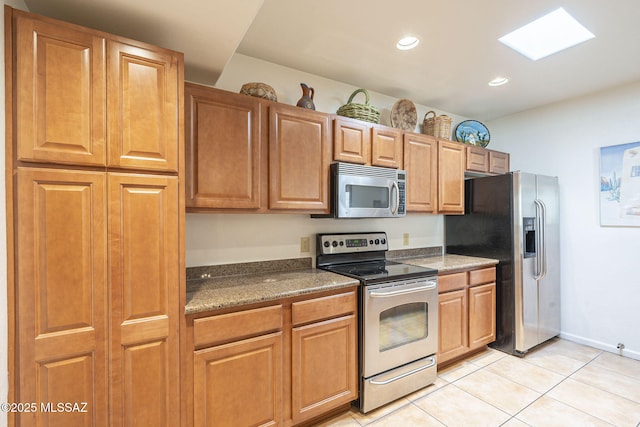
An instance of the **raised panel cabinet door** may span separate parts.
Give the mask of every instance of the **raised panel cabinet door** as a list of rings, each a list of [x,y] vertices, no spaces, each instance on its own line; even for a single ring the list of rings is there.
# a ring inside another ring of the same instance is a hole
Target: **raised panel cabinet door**
[[[281,105],[269,106],[269,209],[293,210],[314,213],[329,213],[329,171],[332,155],[330,127],[330,115],[300,108]]]
[[[16,81],[15,93],[17,156],[19,160],[68,164],[106,165],[105,64],[105,41],[87,30],[73,25],[37,17],[33,15],[14,10]]]
[[[185,86],[185,110],[187,131],[186,150],[186,177],[187,207],[203,208],[258,209],[261,205],[261,178],[266,168],[266,153],[262,151],[261,124],[261,103],[255,98],[188,83]]]
[[[21,426],[50,425],[108,426],[107,344],[108,336],[107,312],[106,183],[105,173],[27,168],[18,168],[17,177],[17,304],[19,387],[16,394],[19,402],[33,402],[39,405],[36,412],[17,414]],[[42,410],[41,404],[50,402],[86,403],[86,412],[65,413]]]
[[[438,212],[443,213],[460,214],[464,214],[464,181],[465,159],[465,147],[463,144],[444,140],[438,140]]]
[[[469,344],[470,348],[477,348],[494,341],[496,330],[496,283],[491,283],[469,288]]]
[[[180,99],[183,83],[183,56],[179,53],[149,46],[141,47],[112,40],[107,40],[107,73],[108,139],[108,165],[113,167],[178,172],[180,131]]]
[[[330,320],[293,328],[292,335],[292,417],[294,424],[312,418],[357,398],[357,326],[355,314]]]
[[[438,300],[439,330],[438,338],[439,342],[438,349],[438,362],[442,363],[465,353],[469,349],[468,342],[468,320],[467,297],[467,289],[449,292],[439,294]]]
[[[499,152],[491,150],[489,150],[489,172],[495,174],[503,174],[509,172],[510,167],[509,163],[510,157],[508,153]]]
[[[376,166],[395,168],[403,168],[403,132],[399,129],[391,128],[384,126],[374,125],[372,129],[371,165]]]
[[[404,134],[404,165],[407,175],[407,181],[406,204],[408,212],[435,212],[437,207],[437,140],[431,137],[409,133]]]
[[[282,331],[266,335],[200,350],[194,352],[194,427],[257,426],[273,426],[282,424],[283,400],[283,342]]]
[[[485,173],[489,172],[489,152],[483,148],[474,146],[466,146],[466,170],[469,171]]]
[[[108,173],[109,226],[108,243],[110,259],[111,379],[111,401],[112,425],[129,426],[144,424],[158,426],[179,426],[179,353],[178,332],[180,311],[179,298],[179,242],[178,177]]]
[[[371,164],[371,127],[366,123],[359,120],[337,117],[333,120],[334,128],[334,160],[359,164]]]

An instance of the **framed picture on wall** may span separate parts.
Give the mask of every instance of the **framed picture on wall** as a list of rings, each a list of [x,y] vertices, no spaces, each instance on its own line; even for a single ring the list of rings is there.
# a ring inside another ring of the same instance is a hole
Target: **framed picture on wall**
[[[604,147],[600,148],[600,222],[601,226],[640,226],[640,142],[624,144]]]

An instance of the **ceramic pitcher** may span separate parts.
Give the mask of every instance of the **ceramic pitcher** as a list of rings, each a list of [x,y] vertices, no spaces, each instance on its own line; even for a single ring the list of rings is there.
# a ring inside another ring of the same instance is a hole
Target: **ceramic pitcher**
[[[297,103],[297,106],[300,107],[315,110],[315,106],[313,102],[314,93],[314,89],[310,87],[304,83],[301,83],[302,92],[302,96]]]

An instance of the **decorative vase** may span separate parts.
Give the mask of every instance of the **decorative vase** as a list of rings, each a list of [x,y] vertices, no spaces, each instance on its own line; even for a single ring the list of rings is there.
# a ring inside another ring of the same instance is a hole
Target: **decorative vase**
[[[313,102],[314,93],[314,89],[303,83],[300,83],[303,94],[299,101],[295,104],[299,107],[315,110],[315,106]]]

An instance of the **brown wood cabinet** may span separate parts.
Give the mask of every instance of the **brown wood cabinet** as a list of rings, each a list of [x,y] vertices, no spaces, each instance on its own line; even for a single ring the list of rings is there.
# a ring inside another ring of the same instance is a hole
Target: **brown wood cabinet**
[[[265,206],[267,171],[267,140],[263,136],[263,112],[268,108],[256,98],[185,82],[185,117],[187,126],[186,149],[186,205],[189,210],[210,209],[247,209],[256,210]]]
[[[438,172],[437,168],[438,154],[438,144],[436,139],[419,134],[409,133],[405,133],[404,138],[404,166],[407,173],[406,208],[408,212],[420,212],[435,213],[437,210],[437,186]]]
[[[333,160],[382,167],[403,168],[403,147],[402,130],[339,116],[335,116],[333,120],[334,155]]]
[[[193,373],[185,377],[184,390],[192,390],[188,406],[193,407],[193,421],[187,416],[186,424],[195,426],[214,425],[296,425],[319,417],[357,398],[357,310],[356,287],[280,300],[248,308],[242,307],[224,310],[220,313],[203,313],[187,318],[186,351],[190,352],[185,365]]]
[[[182,92],[183,56],[172,51],[132,41],[107,37],[107,107],[108,129],[107,140],[108,166],[120,168],[159,171],[178,172],[179,162],[179,147],[177,142],[182,129],[179,125],[183,118],[178,116],[179,106],[183,102],[177,95]]]
[[[465,153],[463,144],[445,140],[439,140],[431,136],[412,133],[404,133],[404,166],[407,172],[407,212],[422,212],[456,214],[464,212],[464,165]]]
[[[156,425],[176,426],[181,416],[174,403],[179,397],[179,328],[184,298],[184,214],[182,174],[182,54],[5,7],[6,40],[10,41],[6,69],[8,93],[7,112],[8,131],[7,160],[9,188],[8,207],[17,219],[8,233],[10,265],[9,280],[10,402],[87,402],[87,413],[42,412],[18,414],[10,421],[20,425],[138,425],[140,420]],[[139,172],[156,171],[155,176]]]
[[[330,116],[323,113],[282,104],[272,103],[269,108],[269,209],[278,210],[291,210],[312,213],[329,213],[329,172],[332,155]]]
[[[395,168],[403,168],[403,133],[400,129],[374,124],[372,126],[372,137],[371,164],[377,166]]]
[[[58,25],[57,21],[45,18],[32,19],[34,15],[14,13],[16,67],[16,99],[17,159],[25,161],[82,165],[110,166],[123,168],[178,172],[178,120],[176,113],[178,106],[178,83],[183,61],[171,51],[66,24]]]
[[[438,212],[450,214],[464,214],[464,179],[465,157],[464,145],[459,143],[445,140],[438,140]]]
[[[496,325],[495,321],[496,299],[495,267],[484,268],[439,276],[439,334],[438,363],[445,365],[449,362],[476,350],[495,340]]]
[[[466,146],[466,172],[494,175],[497,174],[501,174],[509,172],[509,154],[483,148],[476,146]]]
[[[19,414],[21,425],[35,425],[40,423],[90,425],[95,421],[99,425],[108,425],[108,322],[106,199],[106,177],[104,172],[70,171],[37,168],[18,168],[16,201],[17,219],[16,229],[18,266],[16,285],[19,285],[16,318],[20,331],[16,331],[18,355],[18,381],[14,384],[15,402],[87,402],[90,409],[87,413],[54,413],[36,412]]]

